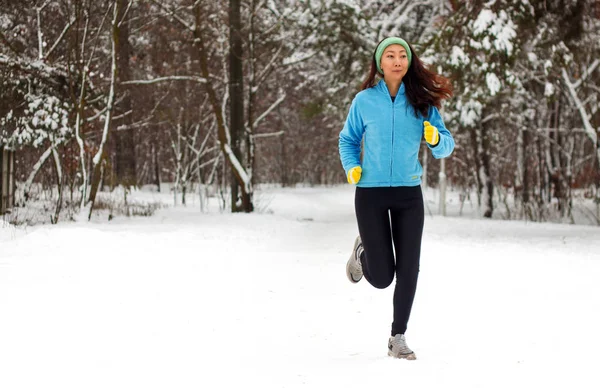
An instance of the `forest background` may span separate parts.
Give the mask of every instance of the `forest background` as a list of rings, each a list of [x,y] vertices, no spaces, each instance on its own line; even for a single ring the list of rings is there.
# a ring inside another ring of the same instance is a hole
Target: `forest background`
[[[376,43],[390,35],[405,37],[425,63],[452,80],[455,94],[443,107],[443,116],[457,143],[453,155],[442,163],[421,152],[425,186],[439,190],[442,203],[446,189],[456,191],[461,201],[473,201],[482,217],[579,223],[576,211],[589,223],[600,225],[600,68],[600,0],[483,1],[299,0],[0,0],[0,156],[13,163],[2,162],[2,194],[15,189],[9,222],[55,222],[77,218],[104,207],[101,193],[119,193],[123,204],[109,210],[126,214],[151,213],[151,209],[137,209],[126,201],[131,190],[171,188],[175,203],[186,204],[191,194],[199,197],[201,205],[216,196],[224,211],[255,211],[256,188],[263,184],[292,185],[332,185],[345,183],[337,148],[339,134],[352,99],[366,76]],[[45,217],[25,219],[14,210],[33,207]]]

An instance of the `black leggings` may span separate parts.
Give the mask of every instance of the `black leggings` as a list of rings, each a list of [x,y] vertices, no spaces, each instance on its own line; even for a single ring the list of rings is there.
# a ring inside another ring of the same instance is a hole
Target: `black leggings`
[[[386,187],[364,188],[357,187],[355,195],[355,208],[359,232],[362,240],[364,251],[361,260],[364,276],[370,284],[377,288],[386,288],[391,284],[396,274],[396,282],[393,302],[394,310],[392,328],[391,332],[392,336],[405,333],[415,294],[419,270],[421,241],[423,229],[424,217],[423,197],[420,186],[408,187]],[[394,258],[394,249],[396,253]]]

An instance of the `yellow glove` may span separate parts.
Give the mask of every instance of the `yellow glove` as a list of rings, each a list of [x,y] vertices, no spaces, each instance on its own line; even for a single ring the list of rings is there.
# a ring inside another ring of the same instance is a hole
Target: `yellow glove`
[[[349,184],[357,184],[359,181],[361,177],[362,172],[362,168],[359,166],[358,166],[351,168],[348,172],[347,179]]]
[[[427,143],[434,146],[438,144],[439,140],[439,136],[438,129],[430,124],[428,121],[424,121],[424,136]]]

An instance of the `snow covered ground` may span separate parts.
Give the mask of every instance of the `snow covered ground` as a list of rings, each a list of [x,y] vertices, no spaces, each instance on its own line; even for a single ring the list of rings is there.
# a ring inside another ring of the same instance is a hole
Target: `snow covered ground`
[[[63,223],[22,229],[0,224],[0,388],[34,387],[347,387],[600,387],[600,230],[596,227],[426,216],[419,286],[406,340],[418,357],[417,362],[387,358],[393,287],[378,291],[364,282],[350,285],[345,276],[345,265],[357,231],[353,209],[353,188],[346,186],[334,188],[269,189],[261,195],[263,213],[245,214],[201,213],[195,206],[161,209],[151,218],[117,218],[110,222]]]

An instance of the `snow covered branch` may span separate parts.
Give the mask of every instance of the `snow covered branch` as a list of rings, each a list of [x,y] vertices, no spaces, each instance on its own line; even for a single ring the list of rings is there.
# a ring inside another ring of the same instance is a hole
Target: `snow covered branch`
[[[13,53],[18,55],[19,53],[17,49],[10,43],[1,30],[0,31],[0,43],[2,43],[8,47]]]
[[[33,167],[31,172],[30,172],[29,176],[24,185],[23,194],[24,199],[27,200],[29,199],[29,193],[34,180],[37,174],[41,168],[52,152],[55,146],[53,143],[51,146],[46,149],[46,150],[40,157]]]
[[[386,16],[386,20],[381,27],[379,31],[379,36],[381,37],[386,34],[390,34],[390,26],[393,25],[395,26],[404,24],[409,14],[415,7],[428,4],[431,1],[424,1],[416,2],[412,0],[405,0],[402,4],[396,5],[394,10]]]
[[[112,47],[111,52],[111,81],[107,101],[106,114],[101,144],[93,160],[94,165],[98,165],[100,162],[108,136],[111,121],[112,111],[114,106],[115,96],[115,87],[117,72],[116,47],[116,32],[113,31]],[[115,3],[114,10],[113,26],[116,26],[117,12],[118,8]]]
[[[286,93],[283,92],[278,99],[253,122],[252,128],[256,128],[260,122],[261,121],[274,109],[284,101],[286,97]]]
[[[589,75],[593,73],[600,63],[600,59],[595,59],[593,63],[586,69],[578,80],[574,83],[573,84],[573,88],[575,89],[579,88],[584,81],[589,77]]]
[[[259,138],[263,138],[277,136],[283,135],[286,132],[282,130],[281,131],[268,133],[257,134],[253,134],[252,137],[255,139]]]
[[[117,81],[117,42],[120,34],[118,25],[119,5],[118,1],[114,0],[112,5],[113,11],[113,15],[110,32],[111,34],[111,74],[110,85],[106,105],[106,112],[102,138],[97,151],[93,159],[93,173],[88,202],[89,212],[87,217],[90,221],[95,202],[97,193],[103,173],[103,164],[102,162],[107,144],[111,123],[115,99],[115,85]]]
[[[58,45],[61,42],[65,35],[73,24],[74,24],[77,19],[73,19],[69,21],[69,22],[65,27],[48,52],[44,55],[43,59],[46,60],[52,53]]]
[[[231,163],[233,168],[242,181],[245,188],[246,192],[250,192],[251,183],[249,174],[248,175],[238,159],[235,155],[229,144],[222,145],[223,150],[227,157],[227,160]]]
[[[596,129],[592,127],[589,116],[575,89],[575,85],[571,82],[569,77],[565,69],[563,67],[562,72],[563,83],[564,82],[571,97],[574,102],[576,107],[579,112],[585,131],[588,136],[592,141],[594,145],[597,145],[597,138]],[[598,60],[594,61],[598,63]],[[600,159],[600,153],[599,156]]]
[[[0,67],[5,67],[17,70],[29,74],[31,74],[43,79],[49,80],[57,84],[62,84],[68,76],[66,69],[60,67],[50,66],[39,60],[29,61],[18,58],[12,58],[0,53]]]
[[[279,56],[281,53],[284,46],[282,43],[277,50],[274,55],[272,55],[271,59],[269,62],[258,76],[255,85],[257,87],[260,85],[272,69]],[[251,91],[254,93],[255,91],[256,90]]]
[[[132,4],[133,4],[134,0],[130,0],[127,5],[127,7],[123,14],[122,18],[121,19],[118,23],[118,27],[121,27],[122,23],[126,20],[126,17],[130,9]]]
[[[42,60],[44,56],[43,55],[43,35],[41,29],[41,11],[48,5],[50,1],[48,0],[40,7],[36,7],[37,26],[38,48],[38,59]]]
[[[166,76],[164,77],[160,77],[148,80],[135,80],[127,81],[120,83],[123,85],[135,85],[152,84],[161,82],[172,81],[192,81],[200,83],[205,83],[207,82],[206,78],[195,76]]]
[[[176,9],[171,10],[165,5],[160,1],[154,0],[151,1],[158,6],[170,16],[177,21],[182,25],[188,30],[193,32],[195,30],[195,26],[191,24],[190,24],[182,18],[177,14],[176,13]],[[194,3],[194,7],[198,5],[199,2]]]

